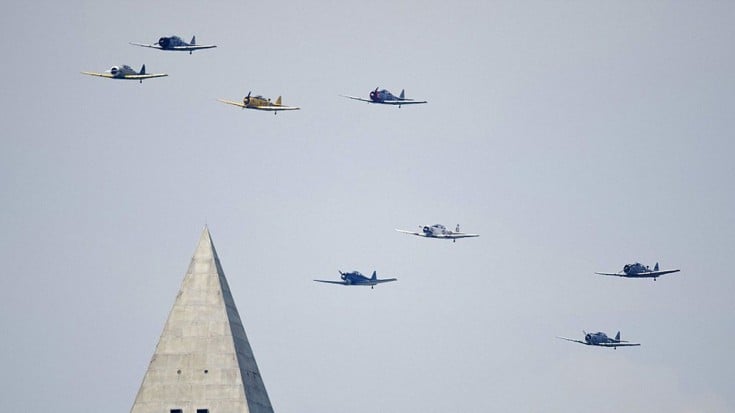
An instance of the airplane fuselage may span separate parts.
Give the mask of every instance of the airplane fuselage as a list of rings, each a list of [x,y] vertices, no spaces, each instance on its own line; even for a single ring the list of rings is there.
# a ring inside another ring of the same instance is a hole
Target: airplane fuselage
[[[123,79],[127,75],[135,75],[140,74],[127,65],[120,65],[118,66],[114,66],[107,72],[111,74],[114,78],[119,79]]]
[[[341,279],[348,285],[358,285],[373,286],[377,284],[376,280],[373,280],[363,275],[357,271],[353,271],[355,272],[345,273],[341,274]]]
[[[603,332],[598,332],[596,333],[589,333],[585,335],[585,342],[590,345],[597,345],[620,342],[610,338]]]
[[[192,46],[191,44],[184,41],[178,36],[172,36],[168,37],[161,37],[158,42],[158,45],[164,50],[178,50],[174,47],[185,46]]]
[[[447,227],[440,224],[436,224],[429,226],[423,226],[422,231],[426,236],[430,237],[434,237],[438,235],[445,235],[453,233],[445,228]]]
[[[385,89],[380,90],[376,89],[376,90],[370,92],[369,96],[372,101],[380,103],[385,101],[389,101],[404,100],[395,96],[389,91]]]
[[[650,267],[637,262],[632,264],[626,264],[623,269],[623,272],[628,275],[635,276],[641,274],[650,273],[651,271]]]
[[[267,99],[259,95],[257,96],[247,96],[243,98],[243,104],[247,107],[252,107],[273,106],[277,106],[272,103],[270,99]]]

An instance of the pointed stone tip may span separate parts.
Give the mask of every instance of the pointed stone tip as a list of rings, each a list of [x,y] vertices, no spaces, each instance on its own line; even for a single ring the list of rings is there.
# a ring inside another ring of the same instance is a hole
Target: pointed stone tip
[[[198,257],[205,257],[210,256],[217,257],[216,251],[214,246],[208,226],[205,225],[203,229],[196,249],[195,256]]]

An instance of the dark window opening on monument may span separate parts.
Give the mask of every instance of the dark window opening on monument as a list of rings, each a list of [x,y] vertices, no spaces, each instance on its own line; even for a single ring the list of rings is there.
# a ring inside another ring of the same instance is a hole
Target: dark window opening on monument
[[[197,409],[196,413],[209,413],[209,409]]]
[[[171,408],[170,413],[183,413],[183,410],[181,409],[172,409]]]

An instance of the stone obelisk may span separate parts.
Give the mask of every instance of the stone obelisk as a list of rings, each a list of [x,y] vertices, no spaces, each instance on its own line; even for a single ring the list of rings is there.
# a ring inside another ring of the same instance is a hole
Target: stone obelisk
[[[210,235],[209,230],[204,228],[179,292],[176,298],[130,413],[274,413],[247,337]]]

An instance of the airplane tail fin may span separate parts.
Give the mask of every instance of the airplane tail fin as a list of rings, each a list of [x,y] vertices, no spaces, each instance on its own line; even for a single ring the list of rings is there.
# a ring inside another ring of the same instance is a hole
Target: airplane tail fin
[[[657,262],[654,268],[654,271],[659,271],[659,263]]]
[[[190,45],[195,45],[196,43],[196,39],[194,35],[191,40]]]
[[[280,106],[281,106],[282,102],[282,98],[280,95],[276,100],[275,105]]]
[[[615,337],[616,342],[617,341],[620,341],[620,331],[618,331]]]
[[[402,89],[402,90],[399,97],[401,99],[405,99],[405,89]]]
[[[146,74],[145,65],[144,63],[142,66],[139,74],[141,75],[145,75]]]
[[[372,274],[371,279],[372,280],[377,280],[377,275],[375,270]]]

